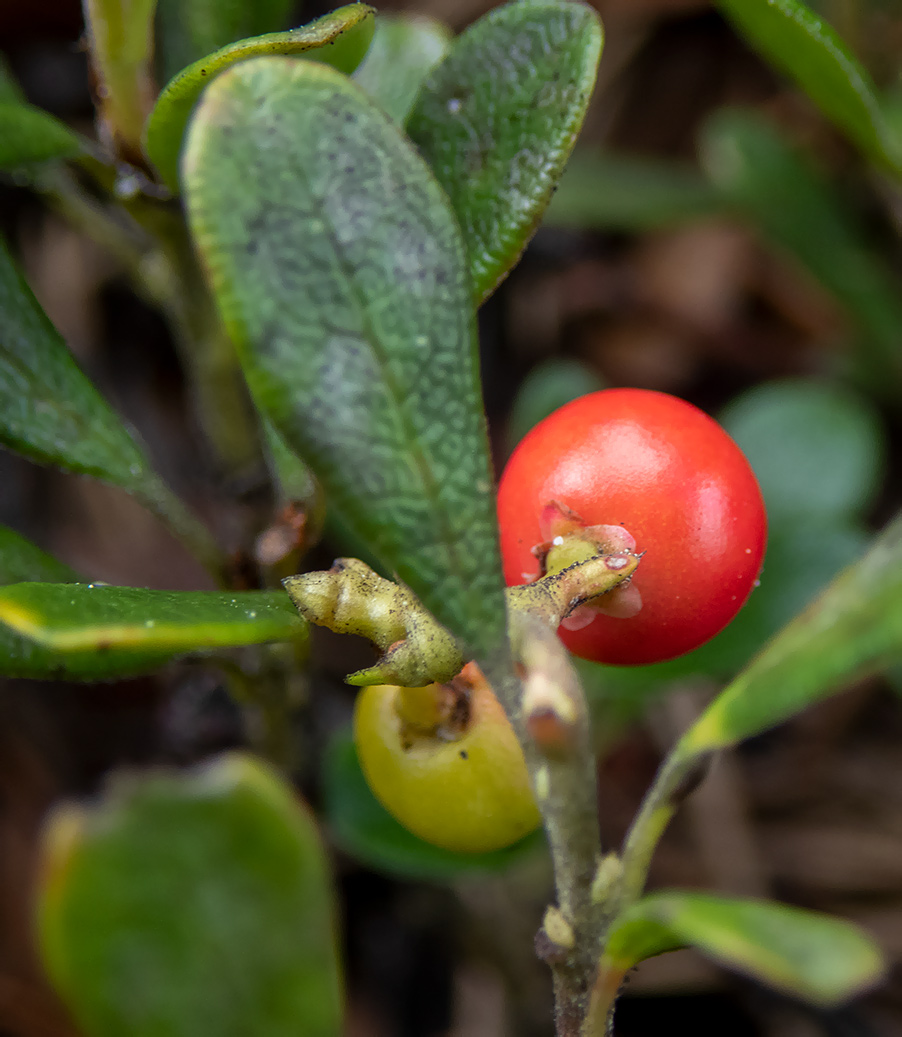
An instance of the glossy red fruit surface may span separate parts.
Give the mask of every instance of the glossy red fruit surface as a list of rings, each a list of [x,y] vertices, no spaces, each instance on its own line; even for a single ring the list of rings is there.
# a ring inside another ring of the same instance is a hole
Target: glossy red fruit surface
[[[622,526],[635,539],[637,551],[646,552],[632,581],[641,598],[641,610],[627,619],[599,613],[582,629],[559,631],[569,650],[584,658],[611,664],[644,664],[674,658],[699,646],[719,632],[738,612],[751,591],[761,568],[766,542],[766,513],[757,480],[740,449],[716,422],[692,404],[663,393],[634,389],[607,389],[573,400],[537,425],[517,446],[500,480],[498,508],[505,577],[509,585],[530,582],[541,575],[541,561],[532,550],[549,539],[541,517],[553,501],[570,509],[587,525]]]

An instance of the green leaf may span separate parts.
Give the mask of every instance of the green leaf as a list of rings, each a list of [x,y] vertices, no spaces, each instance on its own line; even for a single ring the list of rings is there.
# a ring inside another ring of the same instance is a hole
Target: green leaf
[[[0,240],[0,444],[35,460],[81,474],[92,475],[132,493],[176,532],[192,542],[199,556],[209,562],[215,553],[208,536],[163,483],[121,421],[76,364],[61,337],[46,316]]]
[[[222,757],[192,772],[118,777],[99,804],[85,810],[70,806],[56,810],[45,836],[45,860],[39,900],[39,943],[49,975],[86,1037],[240,1037],[256,1033],[276,1037],[338,1037],[341,1032],[341,994],[332,893],[325,858],[312,817],[291,788],[261,762],[237,753]]]
[[[864,333],[861,354],[852,359],[865,366],[874,384],[881,389],[902,375],[902,305],[896,285],[872,251],[866,234],[823,177],[779,136],[776,130],[761,118],[746,112],[721,110],[708,122],[701,137],[701,159],[705,170],[730,203],[769,238],[796,257],[855,320]]]
[[[72,157],[81,153],[82,144],[78,136],[57,119],[37,107],[12,100],[0,100],[0,169],[9,170],[27,164]]]
[[[677,745],[676,753],[683,758],[731,745],[775,725],[836,690],[857,675],[902,659],[902,518],[897,518],[878,538],[866,555],[836,578],[822,596],[781,631],[711,705]]]
[[[451,40],[451,33],[444,24],[428,16],[402,15],[381,15],[377,20],[374,38],[365,58],[352,77],[394,120],[403,125],[409,114],[425,77],[446,54]]]
[[[424,163],[393,123],[350,81],[325,65],[288,59],[260,58],[223,73],[206,92],[188,134],[183,178],[191,224],[228,330],[236,345],[257,404],[311,468],[353,532],[370,542],[374,552],[479,659],[497,656],[506,644],[505,611],[486,430],[481,409],[473,310],[465,255],[452,212]]]
[[[153,22],[157,0],[84,0],[83,6],[91,62],[96,83],[95,94],[99,100],[100,112],[108,133],[124,151],[137,159],[140,155],[140,135],[143,124],[152,104],[154,88],[151,65],[153,49]]]
[[[869,75],[832,27],[798,0],[716,0],[717,4],[742,34],[762,56],[797,82],[827,117],[870,157],[898,170],[902,169],[902,151],[886,124],[875,87]]]
[[[516,262],[539,223],[579,132],[593,87],[602,45],[602,29],[596,13],[583,3],[566,0],[521,0],[496,8],[475,23],[454,42],[447,57],[426,80],[408,124],[408,130],[448,194],[463,231],[470,258],[476,301],[487,298]]]
[[[602,964],[621,973],[654,954],[690,945],[722,964],[824,1008],[836,1006],[877,983],[886,970],[882,955],[871,939],[851,923],[793,907],[757,900],[730,899],[694,893],[662,892],[635,902],[613,925]]]
[[[49,672],[32,672],[41,660],[24,659],[17,670],[15,659],[10,664],[9,676],[46,677],[68,676],[74,679],[93,680],[150,672],[174,657],[197,651],[291,639],[306,635],[306,626],[282,591],[208,592],[165,591],[100,584],[18,583],[0,589],[0,622],[17,634],[49,650]]]
[[[305,55],[327,63],[345,73],[353,72],[366,52],[374,33],[374,9],[367,4],[352,3],[297,29],[241,40],[196,61],[173,78],[159,96],[145,127],[144,150],[169,188],[177,194],[179,187],[179,158],[188,120],[199,98],[212,79],[229,67],[252,58],[267,55]]]
[[[0,525],[0,586],[25,581],[43,581],[60,583],[77,581],[80,577],[69,567],[43,551],[31,542],[8,527]]]
[[[820,383],[807,379],[789,379],[765,384],[741,396],[722,413],[720,421],[742,449],[751,464],[761,486],[771,523],[807,515],[822,521],[826,516],[849,517],[863,513],[872,503],[882,483],[885,466],[886,443],[878,412],[867,400],[843,386]]]
[[[253,4],[245,0],[158,0],[156,16],[156,38],[155,59],[158,67],[160,82],[166,82],[191,63],[234,41],[286,29],[298,5],[292,0],[254,0]]]
[[[544,839],[541,833],[532,833],[511,847],[485,854],[458,854],[432,845],[413,835],[389,814],[372,794],[360,767],[352,736],[343,732],[334,737],[327,751],[323,775],[326,824],[339,847],[369,867],[402,877],[445,881],[463,873],[499,871],[539,851]]]
[[[543,221],[549,226],[637,231],[666,227],[722,213],[725,205],[718,192],[689,165],[656,159],[649,159],[577,149],[567,166]]]

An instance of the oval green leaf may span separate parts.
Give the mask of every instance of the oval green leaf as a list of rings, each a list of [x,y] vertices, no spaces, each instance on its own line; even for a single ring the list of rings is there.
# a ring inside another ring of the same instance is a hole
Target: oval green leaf
[[[458,217],[469,254],[477,303],[488,297],[516,262],[539,223],[580,130],[595,80],[602,44],[602,27],[595,12],[584,3],[567,0],[521,0],[496,8],[475,23],[454,42],[447,57],[426,80],[410,118],[407,128],[447,193]]]
[[[239,62],[265,55],[307,54],[346,73],[352,72],[366,53],[374,32],[374,9],[365,3],[353,3],[330,13],[305,26],[285,32],[278,32],[239,41],[196,61],[173,78],[162,91],[147,122],[143,149],[169,188],[177,194],[179,187],[179,157],[188,120],[201,94],[215,76]]]
[[[882,483],[885,466],[885,437],[877,409],[864,398],[846,387],[804,379],[787,379],[764,384],[738,398],[720,416],[720,421],[742,449],[756,473],[767,507],[769,524],[807,516],[822,522],[828,518],[848,518],[862,514],[871,504]]]
[[[897,170],[902,170],[902,142],[895,139],[885,120],[876,89],[869,75],[831,26],[798,0],[716,0],[717,5],[751,44],[767,60],[797,82],[828,118],[870,157]]]
[[[854,319],[861,330],[858,352],[851,359],[861,366],[879,391],[902,377],[902,302],[893,279],[875,255],[867,234],[820,173],[791,147],[767,121],[748,112],[721,110],[707,123],[702,135],[700,155],[705,171],[730,204],[775,243],[797,258]]]
[[[245,0],[157,0],[155,58],[160,82],[166,82],[193,62],[235,41],[287,29],[298,6],[293,0],[254,0],[253,4]]]
[[[447,881],[461,874],[504,870],[526,857],[540,851],[544,838],[541,832],[530,834],[511,847],[485,854],[459,854],[429,844],[406,830],[374,797],[361,770],[353,740],[349,734],[342,733],[334,737],[327,751],[323,775],[325,820],[331,834],[338,846],[364,864],[377,870],[407,878]]]
[[[91,475],[130,492],[195,548],[198,557],[214,565],[218,554],[207,533],[154,472],[144,454],[114,411],[82,372],[14,264],[4,243],[0,240],[0,444],[34,460],[80,474]]]
[[[540,364],[531,370],[521,384],[514,401],[508,421],[507,440],[511,449],[538,423],[565,404],[586,394],[603,389],[605,385],[596,371],[581,361],[570,358],[556,358]]]
[[[69,806],[57,810],[47,827],[39,906],[39,944],[51,979],[87,1037],[234,1037],[258,1033],[276,1037],[338,1037],[341,1031],[341,990],[332,895],[325,858],[313,820],[293,789],[259,760],[233,753],[191,772],[118,777],[99,804],[86,810]]]
[[[81,153],[83,148],[80,138],[61,122],[40,108],[13,100],[0,100],[0,169],[5,170],[15,169],[23,165],[73,157]]]
[[[886,968],[881,953],[871,939],[853,924],[801,909],[764,901],[726,898],[693,893],[663,892],[636,901],[613,925],[602,960],[602,966],[621,973],[650,956],[685,946],[694,946],[717,962],[819,1006],[834,1007],[879,982]]]
[[[403,15],[395,16],[387,15],[378,17],[374,38],[367,55],[352,77],[397,123],[404,124],[412,108],[418,92],[426,76],[445,55],[451,42],[451,33],[445,25],[429,16]]]
[[[230,593],[169,591],[79,583],[17,583],[0,589],[0,621],[6,629],[48,651],[36,658],[10,659],[5,675],[93,680],[150,672],[176,656],[219,648],[287,640],[306,636],[306,624],[296,613],[285,593],[250,591]]]
[[[205,93],[189,132],[183,167],[190,222],[230,335],[235,343],[257,404],[314,472],[348,525],[372,546],[375,555],[419,596],[425,606],[481,659],[496,655],[506,646],[505,611],[486,430],[481,407],[472,301],[465,252],[448,203],[414,148],[354,84],[327,66],[284,58],[260,58],[224,72]]]
[[[846,569],[810,607],[788,624],[710,706],[676,746],[677,756],[686,757],[729,746],[774,726],[836,690],[857,675],[902,660],[902,517],[895,519],[861,560]]]

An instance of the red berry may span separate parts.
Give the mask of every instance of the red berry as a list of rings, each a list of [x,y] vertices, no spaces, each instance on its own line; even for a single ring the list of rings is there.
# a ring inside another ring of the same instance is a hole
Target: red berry
[[[582,629],[560,629],[560,635],[570,650],[584,658],[612,664],[645,664],[673,658],[702,645],[730,622],[748,597],[760,571],[766,543],[766,513],[757,480],[740,449],[715,421],[691,404],[667,394],[639,389],[610,389],[586,395],[562,407],[533,428],[515,450],[501,478],[498,506],[505,577],[509,585],[529,582],[542,575],[540,555],[533,550],[549,540],[549,517],[559,505],[571,510],[585,526],[621,526],[635,541],[637,551],[645,552],[628,592],[613,591],[609,615],[598,612]]]

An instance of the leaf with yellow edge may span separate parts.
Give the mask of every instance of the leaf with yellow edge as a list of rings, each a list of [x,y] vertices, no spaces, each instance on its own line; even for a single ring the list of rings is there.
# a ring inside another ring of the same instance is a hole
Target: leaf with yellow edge
[[[312,57],[346,73],[353,72],[366,53],[374,32],[374,9],[365,3],[353,3],[340,8],[300,28],[253,37],[235,42],[195,62],[176,75],[161,92],[147,122],[144,139],[144,150],[169,188],[178,193],[178,162],[186,127],[192,111],[204,89],[216,75],[239,62],[265,55],[288,55]]]
[[[289,640],[306,634],[306,627],[283,592],[183,592],[89,584],[20,583],[0,588],[0,624],[50,652],[41,654],[43,668],[33,660],[25,660],[19,668],[13,661],[6,675],[36,677],[66,676],[75,679],[92,680],[146,673],[179,655],[225,647]]]
[[[726,898],[698,893],[669,891],[653,894],[636,902],[614,922],[602,959],[602,975],[611,974],[616,978],[647,957],[691,945],[720,963],[824,1008],[835,1006],[875,984],[884,974],[885,964],[878,948],[866,934],[850,923],[810,911],[761,900]]]

